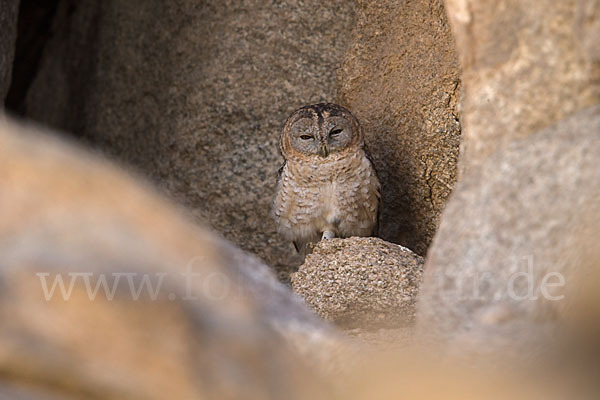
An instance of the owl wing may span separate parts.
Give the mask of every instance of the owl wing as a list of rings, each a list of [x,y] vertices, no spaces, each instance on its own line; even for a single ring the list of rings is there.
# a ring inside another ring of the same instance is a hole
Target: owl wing
[[[277,181],[276,183],[278,187],[280,182],[282,174],[287,162],[285,159],[278,171]],[[293,244],[297,252],[300,253],[302,245],[301,243],[294,241],[293,240]]]
[[[381,212],[381,198],[379,195],[378,200],[378,206],[377,211],[376,222],[374,227],[372,233],[373,236],[378,237],[379,233],[379,220]]]
[[[278,170],[277,182],[276,182],[278,185],[281,179],[282,174],[287,162],[287,160],[284,160],[284,161]]]
[[[379,226],[379,222],[381,211],[381,193],[378,193],[377,200],[378,198],[377,210],[376,223],[373,229],[372,235],[374,236],[378,236]],[[381,183],[381,181],[379,178],[377,170],[374,164],[373,159],[365,145],[363,149],[366,157],[369,162],[378,181]]]

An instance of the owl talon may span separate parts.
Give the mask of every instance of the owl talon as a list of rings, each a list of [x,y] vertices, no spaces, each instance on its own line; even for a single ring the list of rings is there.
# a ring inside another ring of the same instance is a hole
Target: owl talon
[[[331,231],[324,231],[322,235],[322,240],[328,240],[334,238],[335,238],[335,234]]]

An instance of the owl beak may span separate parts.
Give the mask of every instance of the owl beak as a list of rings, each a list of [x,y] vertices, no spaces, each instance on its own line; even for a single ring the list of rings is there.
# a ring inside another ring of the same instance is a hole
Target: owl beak
[[[321,157],[325,158],[329,155],[329,151],[326,144],[322,144],[320,149],[319,154]]]

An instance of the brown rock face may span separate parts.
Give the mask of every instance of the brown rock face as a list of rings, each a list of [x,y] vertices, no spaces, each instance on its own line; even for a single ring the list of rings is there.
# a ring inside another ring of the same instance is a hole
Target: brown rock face
[[[0,393],[6,393],[11,384],[47,395],[26,398],[46,398],[49,393],[61,398],[163,399],[168,398],[312,398],[320,389],[319,379],[306,371],[305,360],[296,349],[322,354],[321,339],[334,339],[329,328],[304,307],[288,289],[279,284],[266,266],[210,233],[185,221],[184,216],[135,179],[49,136],[6,123],[0,123],[0,274],[2,293],[0,300],[0,368],[3,372]]]
[[[600,102],[600,53],[598,42],[600,35],[600,11],[596,0],[535,1],[503,0],[499,1],[447,0],[447,9],[454,31],[462,65],[465,96],[462,105],[462,120],[465,132],[461,162],[466,168],[477,165],[501,147],[515,139],[534,134],[540,130],[583,108]]]
[[[522,344],[530,355],[534,345],[547,345],[544,334],[554,332],[558,318],[572,304],[568,294],[576,291],[576,277],[581,280],[582,256],[590,237],[598,237],[600,194],[600,170],[597,165],[600,158],[600,86],[597,48],[599,9],[594,1],[476,1],[448,0],[447,5],[454,26],[463,69],[464,94],[465,150],[460,154],[465,171],[444,213],[439,231],[428,254],[418,311],[418,324],[422,334],[432,333],[446,343],[469,345],[478,351],[495,350]]]
[[[424,256],[437,227],[439,216],[454,185],[461,129],[458,120],[457,103],[460,86],[458,61],[442,1],[391,1],[359,0],[357,4],[357,23],[355,27],[353,45],[346,55],[338,76],[338,94],[340,103],[349,108],[359,119],[365,129],[367,146],[372,155],[383,185],[380,224],[380,236],[386,240],[399,243]]]
[[[18,0],[3,0],[0,4],[0,109],[1,109],[10,84],[12,67],[15,45],[17,26],[17,17],[19,2]]]
[[[145,0],[86,2],[63,1],[57,13],[55,40],[48,45],[39,73],[28,95],[25,115],[80,135],[107,153],[140,169],[224,236],[279,268],[299,263],[291,244],[279,238],[269,214],[278,169],[282,161],[278,151],[279,127],[295,108],[310,103],[335,100],[335,72],[346,49],[353,23],[353,5],[345,0],[327,1],[193,1],[149,2]]]
[[[318,243],[312,254],[308,255],[304,263],[292,277],[292,288],[322,317],[346,328],[358,327],[363,328],[397,327],[406,326],[414,318],[414,306],[422,272],[423,258],[401,246],[389,243],[377,238],[365,238],[353,237],[346,239],[338,239],[324,240]]]

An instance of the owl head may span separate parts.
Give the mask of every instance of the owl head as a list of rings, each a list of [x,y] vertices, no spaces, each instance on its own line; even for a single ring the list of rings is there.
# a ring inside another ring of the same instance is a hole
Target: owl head
[[[291,156],[298,155],[305,157],[318,157],[323,159],[357,146],[362,146],[364,141],[361,127],[357,119],[345,108],[339,105],[331,103],[321,103],[302,107],[290,115],[283,126],[280,145],[283,156],[287,159]]]

